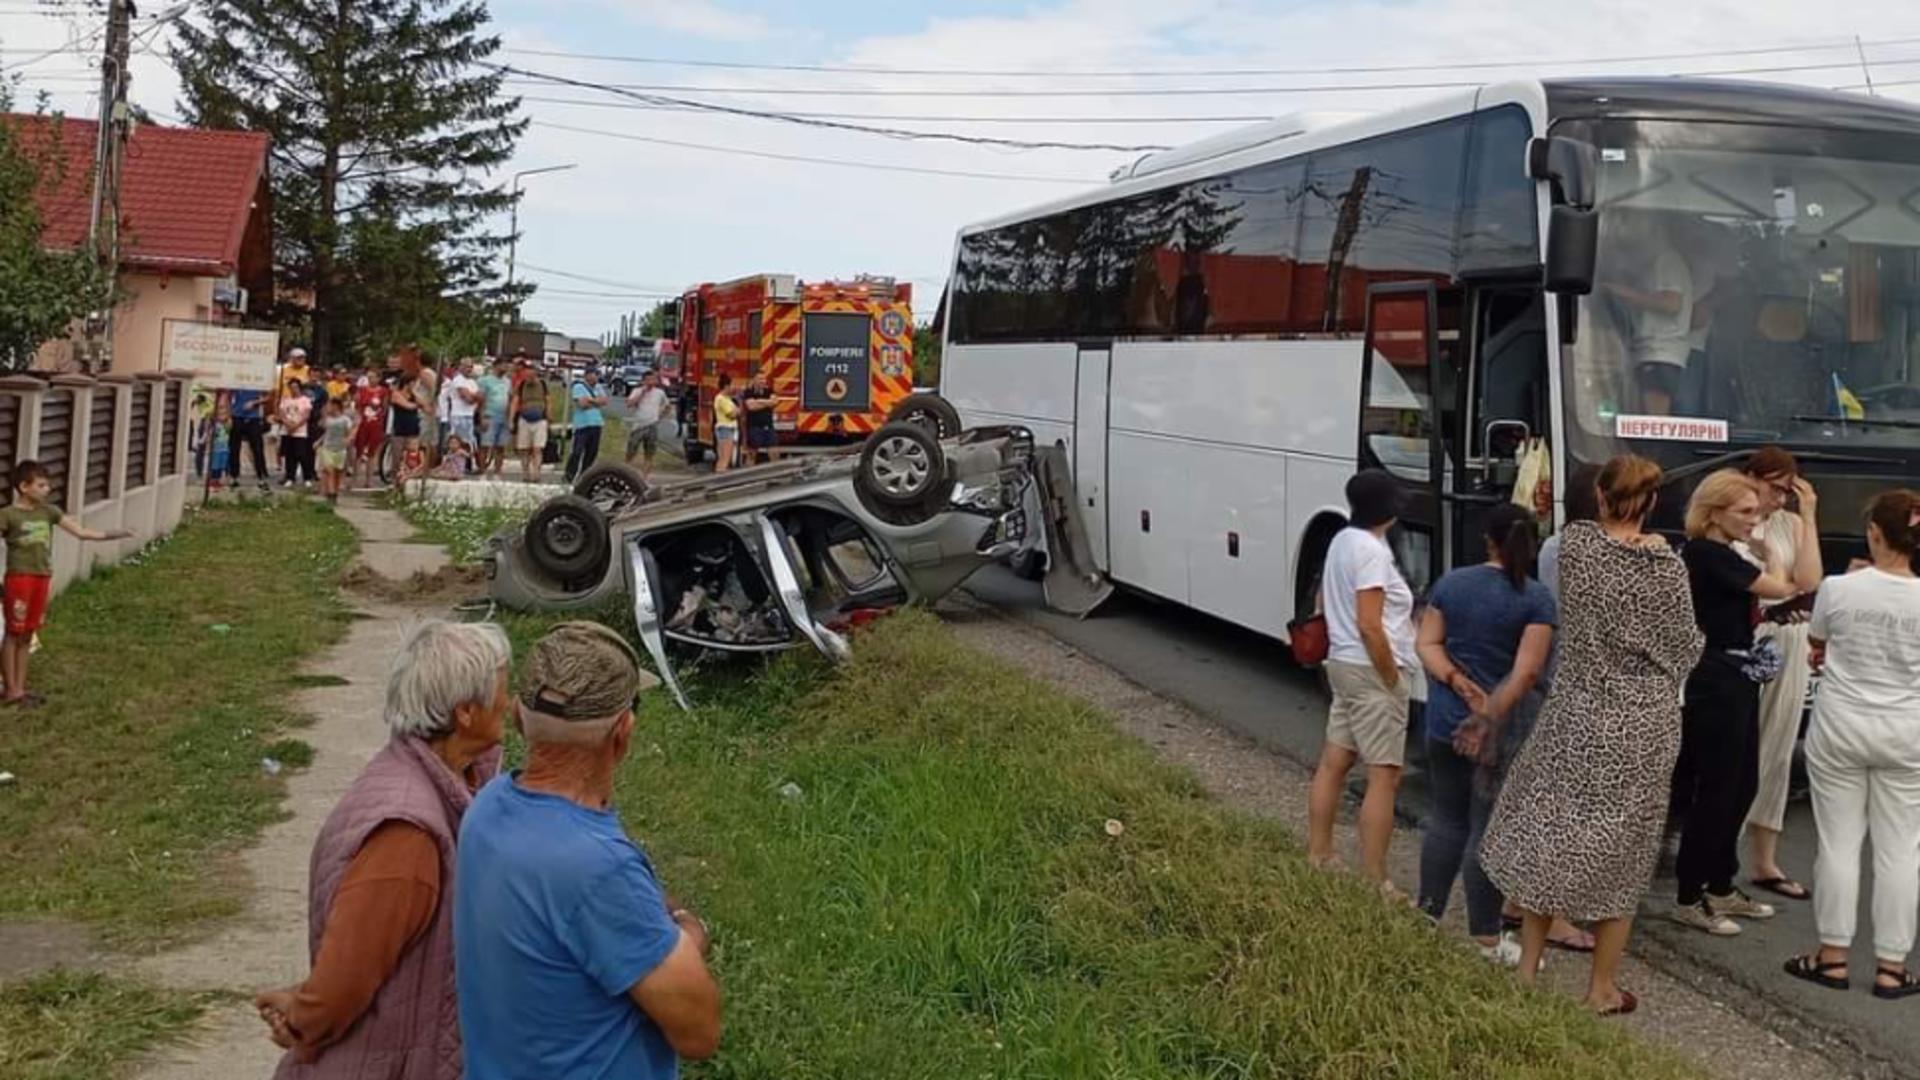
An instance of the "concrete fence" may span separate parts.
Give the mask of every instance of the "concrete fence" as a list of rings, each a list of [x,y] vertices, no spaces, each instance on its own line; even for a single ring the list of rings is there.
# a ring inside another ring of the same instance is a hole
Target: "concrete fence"
[[[52,588],[56,593],[73,581],[87,578],[95,567],[111,564],[175,529],[182,517],[189,486],[190,377],[182,373],[98,376],[0,376],[0,502],[11,501],[13,463],[32,458],[48,468],[53,486],[52,501],[93,529],[129,529],[134,537],[125,541],[83,544],[58,529],[54,532]]]

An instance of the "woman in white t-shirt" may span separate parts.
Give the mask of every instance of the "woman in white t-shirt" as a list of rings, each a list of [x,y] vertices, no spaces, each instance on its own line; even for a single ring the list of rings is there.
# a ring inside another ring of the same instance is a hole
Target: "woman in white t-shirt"
[[[1318,867],[1337,865],[1333,844],[1333,824],[1350,770],[1357,761],[1367,766],[1367,788],[1358,821],[1363,874],[1391,894],[1395,891],[1387,877],[1386,859],[1394,823],[1394,805],[1403,767],[1411,681],[1418,666],[1412,620],[1413,595],[1385,538],[1400,514],[1401,486],[1385,471],[1367,470],[1353,476],[1346,488],[1351,524],[1334,538],[1326,556],[1321,589],[1330,645],[1326,668],[1333,695],[1322,754],[1312,782],[1309,805],[1309,859]]]
[[[1871,833],[1874,853],[1873,919],[1877,968],[1872,992],[1878,997],[1897,1000],[1920,992],[1920,981],[1907,968],[1920,902],[1920,584],[1912,565],[1920,539],[1920,493],[1901,489],[1880,495],[1869,505],[1867,533],[1871,564],[1822,583],[1809,625],[1814,666],[1823,673],[1805,750],[1819,844],[1813,894],[1820,948],[1786,962],[1787,974],[1836,990],[1850,987],[1849,952],[1857,918],[1861,843]]]

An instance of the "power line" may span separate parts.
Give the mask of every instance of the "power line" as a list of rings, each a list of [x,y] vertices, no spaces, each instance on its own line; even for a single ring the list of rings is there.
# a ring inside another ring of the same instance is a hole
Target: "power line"
[[[536,272],[620,289],[636,293],[660,293],[664,295],[679,296],[678,291],[647,285],[642,285],[551,268],[520,262],[520,267]]]
[[[902,89],[793,87],[700,86],[685,84],[611,83],[597,84],[542,75],[542,78],[618,93],[666,91],[742,95],[754,95],[892,98],[1059,98],[1236,96],[1462,89],[1486,85],[1485,80],[1443,80],[1410,82],[1324,83],[1284,86],[1030,89]],[[1857,59],[1829,63],[1671,72],[1675,76],[1716,77],[1857,69]],[[1919,57],[1872,60],[1873,65],[1883,67],[1920,63]],[[699,106],[717,111],[726,108],[701,102]],[[506,80],[513,85],[530,85],[522,80]],[[527,75],[521,69],[502,68]]]
[[[649,144],[766,159],[829,165],[891,172],[952,177],[1087,186],[1101,184],[1100,179],[939,169],[760,151],[687,142],[586,128],[535,120],[532,124],[542,128],[604,137]]]
[[[55,48],[38,54],[29,59],[0,67],[0,73],[16,71],[41,62],[52,57],[71,52],[77,55],[84,55],[83,50],[102,37],[109,27],[104,23],[88,34]]]
[[[555,295],[588,298],[637,299],[663,299],[677,297],[678,293],[648,291],[644,292],[624,292],[581,290],[551,287],[534,283],[538,286],[535,295]]]
[[[1134,145],[1018,140],[944,132],[928,132],[798,117],[789,113],[634,92],[632,88],[581,80],[503,65],[489,65],[497,70],[551,83],[605,92],[651,104],[668,105],[699,111],[777,121],[812,127],[879,135],[910,141],[940,140],[1019,149],[1046,149],[1142,152],[1169,148],[1162,145]]]
[[[751,63],[509,47],[506,53],[570,59],[712,69],[882,75],[1048,78],[1092,77],[1135,78],[1233,77],[1310,74],[1358,74],[1551,67],[1572,65],[1635,63],[1855,49],[1857,44],[1851,39],[1826,45],[1804,44],[1621,56],[1520,60],[1484,60],[1402,64],[1224,69],[1147,69],[1125,70],[910,68],[878,66]],[[1920,43],[1920,37],[1863,41],[1869,47]]]
[[[1256,123],[1274,119],[1271,113],[1200,116],[1004,116],[939,114],[929,115],[904,115],[877,113],[787,112],[788,116],[816,119],[889,120],[899,122],[928,122],[1066,124]],[[524,101],[548,104],[584,106],[645,111],[689,111],[676,106],[653,105],[627,101],[607,101],[522,95]]]

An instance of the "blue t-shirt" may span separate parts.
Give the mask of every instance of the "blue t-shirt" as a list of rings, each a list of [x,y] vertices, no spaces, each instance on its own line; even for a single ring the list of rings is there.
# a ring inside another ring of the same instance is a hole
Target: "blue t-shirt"
[[[575,381],[570,392],[574,400],[574,411],[572,415],[572,425],[576,428],[603,426],[604,422],[601,410],[597,406],[591,407],[584,404],[584,399],[600,396],[599,392],[588,387],[584,381]]]
[[[492,427],[504,424],[508,408],[510,393],[510,385],[506,377],[489,374],[480,378],[478,382],[484,396],[483,410]]]
[[[229,399],[231,415],[236,419],[258,420],[263,418],[263,391],[237,390],[230,393]]]
[[[655,1023],[631,1000],[628,991],[667,957],[680,938],[648,858],[626,835],[613,811],[594,811],[565,798],[527,790],[503,774],[478,793],[461,824],[456,863],[454,923],[456,976],[467,1080],[569,1080],[608,1077],[636,1080],[669,1080],[678,1074],[677,1056]]]
[[[1522,634],[1531,625],[1557,626],[1556,606],[1551,592],[1538,581],[1529,579],[1523,590],[1516,590],[1504,571],[1486,563],[1449,571],[1433,588],[1429,602],[1445,619],[1447,652],[1473,681],[1490,693],[1512,671]],[[1457,726],[1468,716],[1468,707],[1451,689],[1432,680],[1425,712],[1428,739],[1450,740]]]

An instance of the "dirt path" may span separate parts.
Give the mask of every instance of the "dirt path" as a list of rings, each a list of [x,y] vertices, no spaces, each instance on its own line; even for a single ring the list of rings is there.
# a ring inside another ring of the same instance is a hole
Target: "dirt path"
[[[388,737],[381,716],[389,661],[409,625],[433,612],[431,608],[381,601],[353,592],[350,601],[364,617],[354,621],[346,638],[305,666],[305,672],[329,683],[301,691],[293,706],[316,720],[298,736],[315,748],[313,765],[289,777],[285,806],[290,817],[266,829],[258,842],[240,857],[250,896],[243,913],[197,944],[139,961],[140,974],[180,989],[233,991],[248,996],[257,989],[286,985],[303,979],[308,968],[307,913],[308,863],[313,839],[339,797]],[[185,1042],[158,1053],[132,1074],[144,1080],[206,1080],[213,1077],[260,1078],[271,1076],[280,1056],[247,1000],[214,1008]],[[360,563],[380,578],[402,584],[418,571],[432,573],[446,563],[446,553],[436,546],[405,543],[414,530],[399,516],[348,496],[338,510],[362,536]]]
[[[1191,770],[1217,799],[1246,812],[1282,821],[1297,831],[1304,830],[1309,774],[1294,762],[1256,746],[1183,707],[1157,695],[1051,637],[957,593],[940,605],[940,611],[962,640],[1084,700],[1111,716],[1122,730],[1150,745],[1161,759]],[[1716,1075],[1743,1080],[1824,1080],[1852,1075],[1834,1049],[1820,1045],[1810,1032],[1792,1031],[1798,1046],[1705,995],[1629,956],[1621,980],[1641,996],[1642,1009],[1621,1022],[1638,1035],[1673,1046]],[[1585,957],[1551,952],[1541,980],[1558,993],[1583,994],[1588,965]],[[1396,831],[1391,858],[1392,878],[1408,890],[1418,879],[1418,834],[1403,827]],[[1358,861],[1349,807],[1338,828],[1337,843],[1350,865]],[[1457,891],[1443,933],[1464,942],[1464,903]]]

